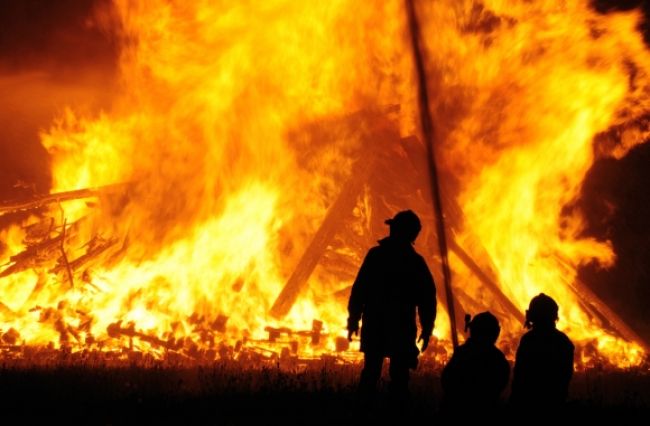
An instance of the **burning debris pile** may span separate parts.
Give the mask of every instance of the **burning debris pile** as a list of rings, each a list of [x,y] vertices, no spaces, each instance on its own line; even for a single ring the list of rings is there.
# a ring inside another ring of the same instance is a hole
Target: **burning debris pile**
[[[107,12],[123,45],[120,63],[122,90],[115,94],[111,109],[87,117],[68,109],[40,139],[51,155],[53,186],[51,193],[0,206],[0,214],[14,224],[2,231],[0,308],[2,357],[24,359],[68,353],[119,359],[153,358],[197,363],[223,359],[300,362],[324,358],[346,363],[357,358],[344,336],[345,304],[353,278],[366,250],[386,232],[383,220],[404,207],[418,211],[425,225],[416,245],[436,275],[439,265],[425,149],[417,119],[416,86],[403,1],[397,0],[360,8],[344,0],[322,6],[283,1],[258,9],[246,4],[215,7],[210,1],[142,5],[116,0]],[[507,8],[499,1],[416,2],[421,21],[430,103],[435,127],[455,300],[446,300],[438,274],[439,313],[452,303],[458,316],[490,309],[502,322],[504,350],[511,353],[523,323],[523,308],[537,292],[549,293],[561,304],[560,325],[579,346],[579,364],[639,365],[647,352],[646,343],[577,277],[578,267],[592,261],[608,266],[616,260],[610,243],[582,237],[582,213],[573,207],[583,178],[597,157],[621,156],[648,136],[650,56],[637,30],[638,12],[599,16],[585,1],[572,5],[514,0]],[[443,362],[449,349],[450,322],[439,314],[431,356]]]

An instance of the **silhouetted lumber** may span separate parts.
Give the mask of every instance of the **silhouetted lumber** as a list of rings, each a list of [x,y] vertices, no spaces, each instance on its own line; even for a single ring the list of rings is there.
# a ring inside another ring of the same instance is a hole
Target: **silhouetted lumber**
[[[277,318],[283,317],[289,311],[332,239],[344,226],[343,220],[351,214],[363,187],[367,184],[372,171],[376,166],[378,154],[392,155],[394,153],[386,151],[386,147],[395,146],[395,142],[399,140],[399,133],[395,122],[391,120],[390,115],[400,110],[398,104],[374,109],[367,109],[347,116],[316,122],[307,129],[301,127],[300,134],[306,133],[322,141],[332,137],[341,138],[341,132],[355,138],[361,138],[361,142],[355,150],[359,158],[352,168],[353,174],[343,186],[335,202],[329,209],[321,225],[300,260],[282,291],[275,301],[270,311],[271,315]]]
[[[42,207],[48,204],[70,200],[88,198],[97,196],[108,193],[115,192],[124,189],[126,184],[121,183],[94,188],[88,188],[49,194],[39,195],[30,200],[19,202],[0,204],[0,215],[8,213],[12,213],[25,210],[30,210]]]
[[[469,253],[458,244],[454,235],[463,228],[464,218],[461,208],[445,186],[441,184],[440,193],[445,209],[445,215],[449,250],[455,253],[458,257],[467,267],[485,286],[502,305],[507,312],[522,323],[524,318],[522,314],[501,290],[497,284],[495,279],[478,264]],[[419,181],[426,182],[428,175],[426,160],[427,153],[423,144],[414,136],[401,139],[401,144],[404,149],[416,175],[419,176]],[[457,324],[462,324],[464,319],[462,308],[458,302],[454,303],[456,320]],[[439,296],[447,303],[445,292],[440,292]],[[489,256],[485,251],[482,256]]]
[[[75,271],[81,267],[99,256],[117,243],[117,239],[102,241],[98,243],[93,243],[89,249],[85,254],[70,262],[66,264],[60,264],[53,268],[50,272],[55,274],[61,272],[65,268],[69,267],[71,271]]]
[[[65,248],[66,223],[66,219],[63,220],[61,236],[62,236],[60,243],[61,256],[65,266],[66,267],[67,277],[70,284],[70,287],[74,288],[74,281],[73,272],[69,262]]]
[[[122,321],[118,321],[118,322],[110,324],[107,328],[108,335],[113,338],[118,338],[122,336],[133,338],[135,337],[154,346],[161,347],[170,350],[176,351],[182,348],[182,343],[171,338],[166,341],[155,336],[149,335],[143,332],[136,330],[134,324],[130,324],[127,326],[122,326]]]
[[[607,321],[612,329],[618,333],[620,337],[630,342],[636,343],[643,348],[643,351],[650,352],[650,345],[623,321],[618,314],[614,311],[604,302],[586,285],[576,277],[573,281],[568,283],[569,287],[578,297],[580,301],[588,305],[589,308],[598,312],[599,316]]]
[[[609,323],[610,328],[617,332],[619,336],[628,341],[639,344],[646,352],[650,352],[650,345],[623,321],[618,314],[614,311],[604,302],[586,285],[576,277],[572,282],[567,281],[568,286],[573,293],[577,296],[580,302],[584,304],[588,311],[595,311],[599,317]],[[569,261],[564,259],[560,255],[555,256],[560,265],[568,269],[574,269]]]
[[[411,41],[412,52],[417,78],[417,82],[421,133],[425,142],[429,175],[428,181],[435,214],[436,229],[438,237],[439,251],[445,292],[448,302],[453,300],[453,291],[451,270],[448,259],[448,252],[444,208],[441,195],[438,167],[435,160],[436,152],[434,145],[439,142],[434,127],[429,97],[428,77],[425,68],[425,58],[426,52],[422,45],[419,20],[413,1],[406,0],[406,8]],[[457,329],[454,303],[449,303],[448,308],[452,343],[454,348],[458,347]]]
[[[328,250],[324,253],[319,262],[320,266],[340,279],[345,280],[354,279],[358,266],[358,261],[351,257],[332,252]]]
[[[628,341],[638,343],[646,352],[650,352],[650,345],[633,330],[605,303],[583,283],[576,278],[572,284],[570,284],[571,289],[585,302],[589,304],[601,314],[620,335],[622,337]]]
[[[35,223],[31,223],[22,227],[25,232],[25,236],[23,242],[27,246],[38,244],[44,240],[48,239],[53,232],[56,227],[55,219],[52,217],[47,217]]]
[[[351,213],[357,201],[358,196],[373,170],[375,163],[375,158],[358,160],[353,167],[353,174],[343,186],[336,200],[330,207],[321,225],[285,286],[273,305],[270,312],[273,317],[282,318],[288,313],[304,286],[334,234],[339,231],[344,218]]]
[[[510,300],[501,290],[499,287],[483,270],[461,246],[456,242],[454,238],[449,238],[448,243],[450,249],[487,288],[491,292],[507,311],[511,315],[522,324],[525,322],[525,318],[523,314]]]
[[[50,260],[54,260],[56,255],[60,252],[64,239],[70,237],[76,229],[85,218],[81,218],[67,227],[65,233],[61,233],[55,237],[47,238],[37,243],[28,244],[25,250],[10,257],[12,264],[0,272],[0,278],[8,276],[15,273],[21,272],[27,269],[39,266]]]
[[[50,251],[57,251],[62,240],[62,235],[46,240],[38,244],[29,247],[22,252],[10,257],[10,261],[14,263],[0,272],[0,278],[8,276],[12,274],[17,273],[36,266],[44,260],[38,258],[45,252]]]
[[[449,308],[450,304],[447,298],[447,294],[443,287],[439,284],[443,282],[440,268],[433,268],[428,260],[427,263],[436,283],[436,296],[439,304],[445,308],[449,315]],[[452,294],[451,304],[453,305],[453,313],[457,323],[464,320],[464,314],[466,311],[463,305],[458,298]],[[461,328],[460,332],[465,334]],[[441,315],[438,311],[437,316]]]

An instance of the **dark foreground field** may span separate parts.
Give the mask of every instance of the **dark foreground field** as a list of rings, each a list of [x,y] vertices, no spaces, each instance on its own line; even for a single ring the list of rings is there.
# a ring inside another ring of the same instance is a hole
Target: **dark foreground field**
[[[162,367],[51,367],[32,368],[3,366],[0,370],[0,424],[135,424],[302,425],[389,424],[440,424],[439,403],[441,392],[438,374],[432,369],[423,369],[413,374],[411,383],[412,399],[410,406],[399,412],[392,409],[384,389],[370,407],[361,408],[356,399],[355,386],[360,365],[314,365],[288,370],[275,366],[263,368],[242,367],[236,363],[218,363],[207,367],[180,368]],[[601,424],[604,419],[610,424],[648,424],[650,420],[650,374],[644,371],[610,372],[592,371],[577,374],[572,383],[571,396],[566,412],[570,419],[557,419],[558,426],[568,420],[575,424]],[[515,416],[504,409],[505,423],[525,424],[538,418],[539,413]],[[468,406],[465,412],[456,413],[448,423],[467,424],[478,414]]]

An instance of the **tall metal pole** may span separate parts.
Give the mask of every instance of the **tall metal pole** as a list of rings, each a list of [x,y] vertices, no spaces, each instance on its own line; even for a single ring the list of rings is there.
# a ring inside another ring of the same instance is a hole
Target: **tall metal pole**
[[[458,345],[458,338],[450,269],[448,259],[448,252],[442,204],[440,193],[439,180],[434,151],[434,133],[428,95],[426,74],[423,61],[424,50],[421,44],[420,28],[413,0],[405,0],[411,39],[411,46],[417,74],[419,108],[422,132],[426,147],[432,199],[436,218],[437,231],[439,247],[442,263],[442,268],[447,304],[447,309],[449,317],[452,343],[455,349]]]

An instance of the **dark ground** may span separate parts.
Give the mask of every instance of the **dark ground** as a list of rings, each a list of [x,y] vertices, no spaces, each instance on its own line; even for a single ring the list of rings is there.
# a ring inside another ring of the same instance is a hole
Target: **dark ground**
[[[313,425],[378,424],[406,424],[413,422],[424,424],[441,424],[438,407],[441,394],[439,378],[435,370],[419,371],[413,375],[411,384],[412,404],[403,411],[395,413],[386,394],[384,382],[377,401],[365,411],[357,402],[355,388],[359,365],[310,366],[299,371],[286,371],[274,366],[265,368],[242,368],[239,364],[222,362],[206,367],[180,368],[140,368],[54,367],[25,369],[5,366],[0,370],[0,418],[10,423],[124,424]],[[571,400],[568,406],[565,420],[601,424],[604,419],[613,425],[626,424],[647,424],[650,413],[650,373],[638,371],[616,372],[592,371],[576,374],[571,386]],[[514,416],[504,409],[505,422],[500,418],[499,423],[518,424],[537,419],[540,413]],[[467,412],[456,413],[449,423],[469,423],[477,414],[469,406]]]

